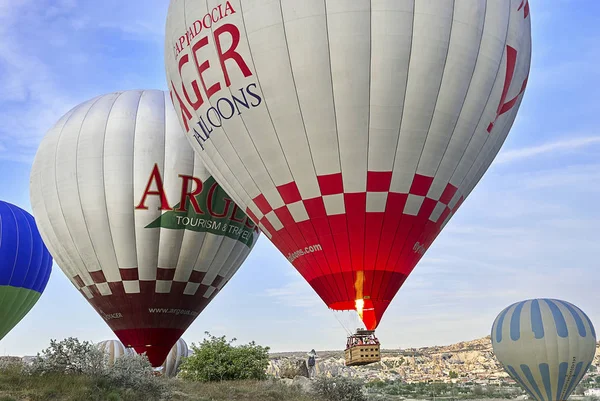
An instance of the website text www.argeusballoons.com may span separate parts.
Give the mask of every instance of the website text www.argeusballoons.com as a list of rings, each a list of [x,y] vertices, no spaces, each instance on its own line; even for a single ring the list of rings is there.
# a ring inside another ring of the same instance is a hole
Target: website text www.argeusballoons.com
[[[319,251],[322,251],[322,247],[320,244],[316,244],[303,248],[305,249],[300,249],[292,253],[287,255],[288,262],[292,262],[298,258],[307,254]]]

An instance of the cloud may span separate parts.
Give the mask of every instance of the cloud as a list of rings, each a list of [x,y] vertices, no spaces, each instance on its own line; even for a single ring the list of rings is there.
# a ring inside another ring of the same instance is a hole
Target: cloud
[[[319,309],[324,305],[322,301],[312,289],[307,282],[299,280],[295,280],[276,288],[267,288],[265,291],[265,296],[273,298],[274,302],[279,304],[296,308]]]
[[[98,3],[79,4],[74,0],[41,0],[35,3],[31,0],[12,2],[0,0],[0,89],[0,118],[3,122],[0,132],[0,160],[31,163],[41,139],[63,114],[77,104],[97,95],[115,90],[134,88],[160,88],[164,78],[162,57],[156,57],[156,63],[152,63],[142,57],[150,58],[148,46],[161,50],[157,43],[162,41],[161,34],[164,30],[164,13],[166,6],[164,2],[155,0],[142,4],[138,1],[124,2],[112,0]],[[44,32],[43,42],[30,32]]]
[[[563,152],[578,150],[591,145],[596,145],[600,144],[600,136],[596,136],[592,137],[585,137],[562,140],[525,148],[510,150],[499,153],[494,163],[497,164],[509,163],[538,156]]]
[[[522,185],[527,187],[531,190],[536,190],[557,188],[561,188],[566,194],[578,192],[598,193],[600,190],[600,164],[585,164],[581,165],[563,166],[555,168],[527,174],[522,177]]]
[[[0,33],[2,37],[0,44],[0,88],[0,118],[3,122],[0,132],[0,159],[22,162],[29,162],[33,156],[42,135],[48,130],[61,114],[67,111],[74,102],[58,84],[49,62],[45,61],[38,51],[31,47],[32,41],[22,34],[26,26],[34,31],[44,26],[45,21],[65,15],[75,5],[70,1],[56,2],[52,7],[41,10],[29,5],[26,1],[9,8],[0,6]],[[45,32],[44,46],[48,46],[46,41],[56,39],[58,35],[55,31]]]

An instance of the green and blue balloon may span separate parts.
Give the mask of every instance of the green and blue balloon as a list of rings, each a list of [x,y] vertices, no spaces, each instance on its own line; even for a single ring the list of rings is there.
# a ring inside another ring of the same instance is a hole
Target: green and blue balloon
[[[37,302],[45,288],[49,279],[53,260],[42,239],[32,215],[20,208],[7,202],[0,201],[0,340],[18,324]]]

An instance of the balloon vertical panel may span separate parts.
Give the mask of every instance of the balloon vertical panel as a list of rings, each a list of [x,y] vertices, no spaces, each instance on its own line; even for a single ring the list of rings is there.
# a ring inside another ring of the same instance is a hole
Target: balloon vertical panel
[[[136,206],[142,199],[134,194],[143,194],[147,189],[149,182],[149,173],[157,166],[159,171],[166,176],[165,161],[165,138],[166,134],[164,94],[160,92],[144,92],[139,100],[134,122],[135,126],[135,134],[133,140],[133,152],[129,154],[129,164],[134,167],[132,174],[133,180],[133,192],[132,197]],[[162,199],[157,196],[148,199],[147,209],[136,209],[134,213],[135,227],[135,239],[141,245],[137,247],[137,266],[141,286],[143,281],[150,281],[154,287],[148,292],[169,293],[171,282],[158,276],[158,268],[165,268],[170,270],[172,266],[159,265],[159,244],[164,241],[166,246],[169,242],[169,238],[162,237],[163,229],[148,230],[144,228],[162,215]]]
[[[77,136],[77,185],[87,233],[93,245],[95,252],[94,256],[90,257],[90,262],[98,266],[97,270],[101,269],[108,282],[120,281],[119,265],[113,245],[113,239],[108,212],[107,199],[105,192],[104,159],[106,151],[105,145],[106,135],[106,129],[113,105],[118,95],[112,94],[94,99],[92,108],[88,112],[79,130],[90,134]]]
[[[438,196],[443,196],[447,185],[462,160],[466,150],[476,132],[483,130],[483,122],[480,126],[480,120],[488,103],[480,101],[489,97],[498,74],[489,74],[489,71],[500,71],[500,65],[505,49],[504,39],[506,35],[510,11],[502,2],[486,2],[485,15],[482,28],[481,41],[478,51],[478,55],[464,103],[448,144],[432,184],[429,195]]]
[[[472,84],[472,80],[482,42],[486,11],[486,4],[478,0],[471,0],[457,3],[452,17],[459,22],[452,25],[449,44],[444,63],[445,67],[436,100],[434,112],[430,121],[429,130],[417,168],[416,173],[423,176],[435,177],[438,171],[441,160],[445,153],[457,122],[465,106],[468,91]],[[440,186],[436,187],[437,191],[433,191],[433,182],[428,195],[434,199],[439,199],[444,189]],[[459,23],[461,21],[468,21],[471,23]]]
[[[309,175],[298,183],[298,189],[303,197],[311,198],[319,195],[318,186],[314,174],[321,175],[339,172],[341,168],[334,110],[335,105],[333,97],[329,50],[327,39],[327,24],[324,17],[325,1],[311,0],[301,4],[291,1],[281,2],[289,61],[293,74],[293,81],[297,98],[301,120],[297,126],[303,127],[304,135],[297,135],[297,153],[306,153],[298,156],[310,160],[300,172]],[[302,142],[303,136],[307,137],[306,142]],[[303,152],[308,147],[310,153]],[[314,173],[310,169],[314,165]]]
[[[71,266],[81,262],[75,256],[76,252],[73,251],[74,246],[71,239],[66,239],[69,237],[58,203],[57,183],[55,177],[56,168],[55,159],[49,154],[45,154],[35,158],[32,167],[32,177],[42,171],[50,175],[53,179],[42,180],[31,192],[31,200],[32,208],[36,217],[42,238],[58,264],[66,265],[69,272],[68,277],[74,283],[73,279],[76,274],[74,269]],[[40,147],[46,147],[50,149],[55,149],[58,145],[58,135],[75,110],[71,110],[63,116],[41,141]],[[35,205],[43,205],[46,220],[51,224],[41,224],[37,216],[39,212],[35,210]],[[85,279],[90,283],[91,280],[86,275]]]
[[[208,233],[199,231],[185,230],[168,230],[161,228],[161,239],[159,251],[159,267],[175,267],[174,281],[188,282],[193,271],[199,254],[203,246],[204,240]],[[209,176],[206,170],[187,142],[181,140],[181,129],[174,111],[172,107],[165,107],[165,115],[166,133],[164,142],[165,150],[165,171],[176,171],[180,174],[198,178],[204,182]],[[163,178],[167,198],[175,206],[180,200],[183,182],[181,177],[171,174],[166,174]],[[165,102],[170,103],[169,93],[165,93]],[[193,190],[194,182],[188,182],[188,189]],[[165,237],[170,239],[164,241]]]
[[[135,91],[127,91],[116,98],[107,121],[104,146],[104,181],[108,215],[114,250],[120,269],[137,269],[139,280],[156,280],[155,270],[156,266],[140,265],[137,256],[135,214],[132,205],[139,193],[141,183],[136,182],[134,165],[136,132],[136,112],[143,93]],[[151,197],[148,201],[148,213],[157,217],[159,216],[160,200],[156,197]],[[146,234],[149,240],[157,234],[152,230]],[[156,160],[162,172],[163,160]]]
[[[65,235],[66,244],[71,250],[72,259],[80,261],[86,272],[86,278],[92,284],[94,272],[100,271],[101,267],[97,261],[94,248],[88,233],[88,229],[83,212],[77,182],[73,178],[77,171],[77,158],[65,155],[76,155],[78,151],[78,138],[83,122],[94,103],[89,101],[85,106],[74,110],[58,136],[56,147],[56,154],[61,156],[54,159],[56,189],[57,193],[56,204],[51,207],[57,207],[57,211],[64,220],[66,228],[61,235]],[[98,288],[105,296],[108,292],[108,287]]]

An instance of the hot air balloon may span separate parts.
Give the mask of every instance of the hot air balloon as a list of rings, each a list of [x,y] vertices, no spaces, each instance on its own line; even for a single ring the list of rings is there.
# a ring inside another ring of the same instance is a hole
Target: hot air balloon
[[[390,302],[428,248],[483,175],[501,147],[515,119],[527,83],[531,57],[530,8],[527,0],[449,0],[427,1],[403,0],[272,0],[213,0],[207,1],[171,0],[166,24],[165,59],[168,85],[178,118],[192,146],[218,182],[280,250],[332,310],[357,310],[368,330],[376,328]]]
[[[21,208],[0,200],[0,340],[18,324],[37,302],[44,290],[50,277],[53,260],[41,238],[33,216]]]
[[[596,347],[596,334],[591,321],[583,311],[573,304],[561,300],[541,298],[522,301],[511,305],[503,310],[494,321],[491,336],[494,353],[508,374],[536,401],[557,401],[566,400],[586,373],[594,358]]]
[[[183,135],[167,93],[154,90],[132,90],[103,95],[78,105],[61,118],[43,139],[32,166],[30,191],[33,210],[47,245],[61,269],[107,323],[126,347],[132,347],[139,353],[145,352],[154,367],[160,366],[176,341],[236,272],[255,244],[260,232],[210,175]]]
[[[109,366],[113,366],[116,360],[121,357],[127,355],[131,355],[135,353],[134,349],[127,348],[118,340],[106,340],[96,344],[97,348],[105,353],[107,360]]]
[[[183,361],[183,358],[188,356],[188,352],[189,352],[187,344],[181,337],[173,347],[162,365],[162,374],[168,377],[174,377],[177,375],[179,367]]]

